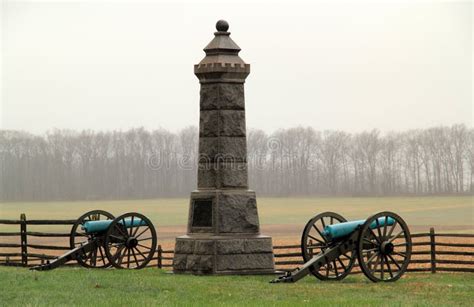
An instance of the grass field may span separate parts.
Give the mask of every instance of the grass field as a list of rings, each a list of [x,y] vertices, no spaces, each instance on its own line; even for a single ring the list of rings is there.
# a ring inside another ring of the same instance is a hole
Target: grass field
[[[362,276],[350,276],[340,282],[321,282],[312,277],[307,277],[296,284],[268,284],[274,276],[196,276],[172,275],[156,269],[146,269],[139,271],[111,270],[59,269],[48,272],[34,272],[24,269],[0,268],[0,305],[19,306],[115,306],[119,305],[140,306],[187,306],[232,305],[271,306],[276,305],[291,306],[295,305],[356,306],[471,306],[474,296],[474,274],[410,274],[395,283],[373,284]]]

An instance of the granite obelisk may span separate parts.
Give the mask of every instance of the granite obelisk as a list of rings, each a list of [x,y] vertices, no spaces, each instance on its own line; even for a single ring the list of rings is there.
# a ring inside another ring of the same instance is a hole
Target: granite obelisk
[[[194,66],[194,72],[200,83],[200,113],[198,179],[198,189],[191,193],[187,230],[187,234],[176,238],[175,252],[173,267],[174,273],[215,274],[257,274],[274,272],[274,267],[271,237],[261,235],[260,231],[255,192],[248,189],[247,156],[244,90],[244,82],[250,71],[250,65],[245,63],[238,55],[241,49],[230,37],[229,26],[225,20],[219,20],[216,25],[215,37],[204,49],[206,55],[199,64]]]

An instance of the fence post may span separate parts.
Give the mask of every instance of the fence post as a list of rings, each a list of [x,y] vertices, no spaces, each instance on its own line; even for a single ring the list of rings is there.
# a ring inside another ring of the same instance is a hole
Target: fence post
[[[158,268],[162,269],[162,249],[161,245],[158,245],[157,258],[157,264]]]
[[[436,273],[436,250],[435,235],[435,231],[433,227],[431,227],[430,230],[430,243],[431,261],[431,273]]]
[[[5,262],[7,266],[10,264],[10,257],[8,256],[6,256],[6,258]]]
[[[21,240],[21,251],[22,257],[21,255],[22,261],[22,265],[27,267],[28,263],[27,246],[27,231],[26,216],[23,212],[20,216],[20,220],[21,222],[20,226]]]

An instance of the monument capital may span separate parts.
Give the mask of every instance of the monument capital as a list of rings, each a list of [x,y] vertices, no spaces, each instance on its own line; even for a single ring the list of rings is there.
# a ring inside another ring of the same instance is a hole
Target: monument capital
[[[215,37],[203,50],[205,51],[206,55],[199,63],[194,66],[194,72],[202,84],[203,83],[219,83],[224,82],[233,83],[243,83],[250,72],[250,65],[245,63],[238,55],[241,49],[230,37],[231,32],[227,32],[229,25],[226,20],[219,20],[216,25],[217,32],[214,33]]]

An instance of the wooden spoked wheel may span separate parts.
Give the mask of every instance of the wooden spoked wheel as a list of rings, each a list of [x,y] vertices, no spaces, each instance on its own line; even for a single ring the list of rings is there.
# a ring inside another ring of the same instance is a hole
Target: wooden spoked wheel
[[[157,237],[155,228],[149,219],[143,215],[138,213],[127,213],[116,218],[109,227],[105,236],[105,241],[104,245],[106,254],[113,266],[117,268],[139,269],[145,267],[151,260],[155,254],[157,243]]]
[[[70,248],[74,249],[83,244],[89,241],[97,239],[95,234],[87,234],[82,228],[83,224],[88,221],[110,220],[114,219],[114,216],[108,212],[101,210],[93,210],[82,215],[74,224],[71,230],[70,237]],[[81,266],[89,268],[104,268],[111,265],[106,256],[104,246],[102,245],[104,243],[99,240],[97,248],[76,258],[76,260]]]
[[[411,236],[407,225],[400,216],[391,212],[381,212],[370,217],[361,227],[357,250],[359,264],[364,274],[371,280],[375,282],[385,282],[396,281],[405,273],[410,261],[412,246]]]
[[[340,223],[348,221],[339,214],[332,212],[325,212],[315,216],[309,220],[304,229],[301,239],[301,249],[304,262],[308,261],[318,254],[324,252],[329,247],[331,247],[338,242],[328,240],[323,234],[325,226]],[[311,273],[317,278],[321,280],[340,280],[347,276],[354,265],[355,259],[355,251],[351,251],[337,257],[334,261],[321,267],[317,271],[314,267],[310,268]]]

